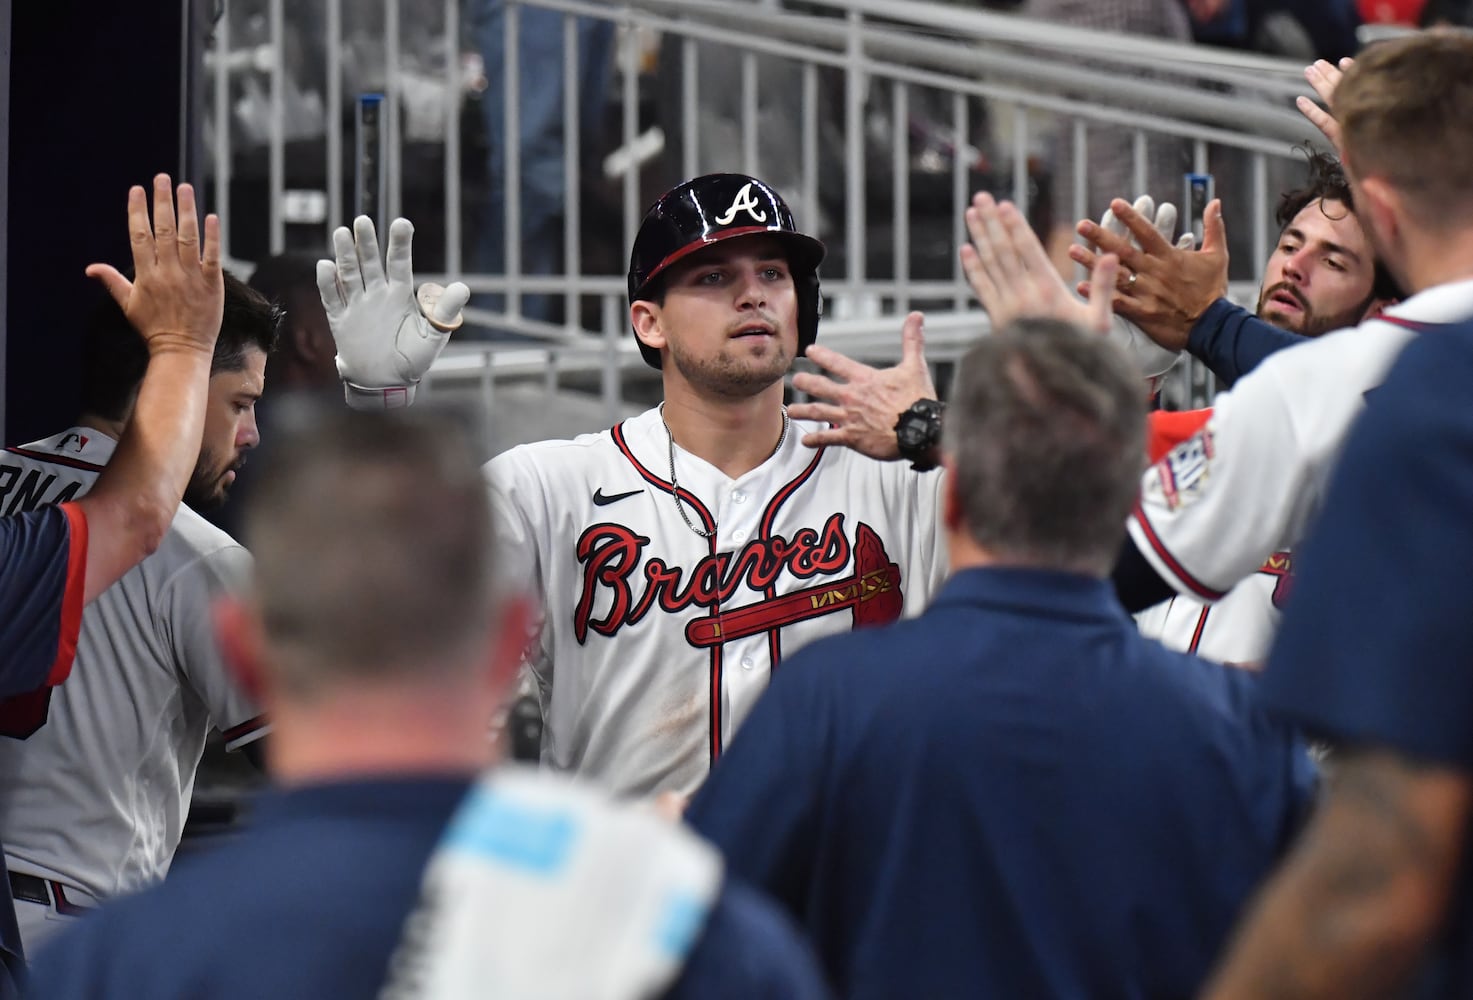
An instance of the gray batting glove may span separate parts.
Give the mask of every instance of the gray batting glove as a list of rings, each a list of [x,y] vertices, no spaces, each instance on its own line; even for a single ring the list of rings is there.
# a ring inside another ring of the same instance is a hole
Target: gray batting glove
[[[1121,316],[1114,314],[1108,336],[1126,350],[1140,372],[1151,384],[1151,395],[1158,391],[1166,375],[1180,359],[1180,353],[1159,346],[1133,323]],[[1141,195],[1133,204],[1134,210],[1149,221],[1168,245],[1172,241],[1178,218],[1178,210],[1172,202],[1164,202],[1158,207],[1150,195]],[[1099,225],[1139,250],[1139,242],[1108,208]],[[1189,250],[1195,246],[1193,234],[1189,230],[1176,238],[1175,245],[1178,249]]]
[[[1178,217],[1178,210],[1172,202],[1163,202],[1158,208],[1150,195],[1141,195],[1133,204],[1134,210],[1144,218],[1150,220],[1153,226],[1168,244],[1172,243]],[[1107,209],[1100,222],[1102,228],[1123,239],[1127,239],[1136,249],[1140,249],[1139,243],[1120,220],[1116,218],[1111,210]],[[1175,240],[1175,246],[1179,249],[1189,250],[1194,248],[1194,237],[1188,230]]]
[[[317,261],[317,282],[337,350],[336,362],[348,405],[357,409],[381,409],[412,405],[417,386],[463,318],[461,312],[471,293],[462,281],[445,287],[428,282],[414,295],[411,254],[413,225],[402,217],[390,224],[385,264],[381,264],[375,228],[368,216],[356,217],[352,232],[341,226],[332,233],[335,259]]]

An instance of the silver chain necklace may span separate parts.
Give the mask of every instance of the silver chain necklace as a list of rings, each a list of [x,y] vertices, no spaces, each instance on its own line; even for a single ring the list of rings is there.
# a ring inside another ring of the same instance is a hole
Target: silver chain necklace
[[[677,510],[685,524],[692,532],[705,539],[709,539],[717,533],[717,526],[713,523],[712,529],[706,530],[699,527],[691,520],[679,495],[679,485],[676,477],[675,464],[675,447],[672,433],[664,417],[665,402],[661,402],[658,408],[660,417],[667,435],[669,464],[669,477],[672,489],[672,494]],[[768,457],[768,460],[780,450],[788,434],[790,421],[786,406],[782,406],[783,425],[780,436],[773,450]]]

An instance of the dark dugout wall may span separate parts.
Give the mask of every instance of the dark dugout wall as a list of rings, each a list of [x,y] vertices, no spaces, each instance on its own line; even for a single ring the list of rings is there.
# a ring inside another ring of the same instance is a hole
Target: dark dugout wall
[[[3,302],[5,308],[2,442],[16,445],[66,428],[78,407],[77,368],[81,323],[102,292],[82,272],[94,260],[124,266],[131,260],[126,229],[126,195],[130,184],[149,186],[158,171],[202,186],[199,134],[202,43],[216,14],[217,0],[4,0],[8,32],[8,118],[0,160],[9,166],[4,188],[6,232]]]

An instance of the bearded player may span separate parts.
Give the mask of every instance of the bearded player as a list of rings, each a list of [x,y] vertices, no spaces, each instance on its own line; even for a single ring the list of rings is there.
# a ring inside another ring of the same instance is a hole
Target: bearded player
[[[1279,240],[1265,265],[1256,312],[1258,317],[1283,330],[1307,338],[1361,322],[1400,298],[1394,282],[1377,261],[1354,210],[1349,187],[1339,163],[1330,156],[1311,154],[1307,185],[1283,194],[1278,208]],[[1238,584],[1215,604],[1180,594],[1137,614],[1141,631],[1170,647],[1224,662],[1259,664],[1266,655],[1292,588],[1292,553],[1286,549],[1272,554],[1255,573]],[[1194,436],[1211,416],[1211,409],[1179,414],[1153,415],[1153,425],[1171,423],[1170,433],[1152,435],[1152,462],[1163,460],[1173,447]]]
[[[213,727],[225,732],[229,749],[238,749],[265,732],[256,708],[231,681],[215,646],[209,602],[222,591],[238,591],[250,564],[246,550],[195,512],[222,503],[246,454],[258,441],[253,408],[263,389],[265,358],[276,342],[277,315],[270,303],[227,273],[223,318],[212,361],[202,443],[184,499],[160,547],[84,610],[73,671],[67,685],[8,700],[0,710],[0,788],[0,830],[24,945],[32,952],[59,928],[102,900],[163,879],[180,840],[205,739]],[[103,302],[86,334],[82,416],[65,432],[0,454],[0,503],[7,512],[59,504],[86,493],[111,457],[129,420],[148,355],[142,341],[113,303]]]

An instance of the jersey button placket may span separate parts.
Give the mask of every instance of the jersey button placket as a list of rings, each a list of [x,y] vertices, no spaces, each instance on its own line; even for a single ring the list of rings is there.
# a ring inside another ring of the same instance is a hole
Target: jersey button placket
[[[739,549],[754,535],[754,521],[758,514],[757,504],[752,503],[753,495],[749,490],[741,487],[732,487],[726,492],[718,520],[722,547],[734,550]]]

